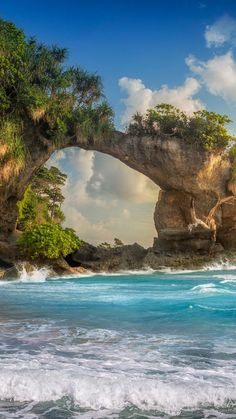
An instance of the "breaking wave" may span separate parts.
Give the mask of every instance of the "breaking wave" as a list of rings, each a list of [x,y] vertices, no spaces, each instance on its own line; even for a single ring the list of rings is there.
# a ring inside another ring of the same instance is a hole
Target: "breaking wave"
[[[170,417],[208,417],[211,413],[218,417],[223,410],[236,418],[236,362],[235,301],[236,291],[233,283],[222,284],[223,281],[234,281],[236,273],[223,271],[175,275],[161,272],[150,272],[110,275],[106,274],[50,279],[47,269],[35,269],[29,274],[22,268],[20,279],[0,288],[0,418],[70,418],[74,417],[95,418]]]
[[[22,282],[45,282],[46,280],[49,276],[50,272],[49,268],[45,267],[39,268],[35,266],[36,267],[33,267],[32,271],[28,272],[24,264],[23,263],[21,267],[19,267],[19,281]]]
[[[67,397],[71,399],[82,408],[90,410],[99,410],[104,409],[113,410],[120,410],[129,405],[135,406],[141,410],[155,410],[174,415],[180,414],[182,409],[196,409],[199,407],[226,407],[233,403],[236,399],[236,390],[234,386],[214,386],[209,383],[204,383],[200,379],[198,383],[189,382],[190,377],[186,376],[182,382],[170,383],[147,378],[128,378],[122,375],[117,375],[104,377],[95,377],[87,375],[75,375],[73,370],[65,372],[58,371],[31,369],[22,369],[17,372],[13,370],[5,371],[1,371],[0,384],[0,398],[4,400],[44,402],[49,401],[55,401]]]

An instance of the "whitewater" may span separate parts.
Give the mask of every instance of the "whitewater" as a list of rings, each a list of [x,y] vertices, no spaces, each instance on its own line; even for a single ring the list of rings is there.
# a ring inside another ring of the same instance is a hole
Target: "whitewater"
[[[44,418],[48,419],[75,418],[236,418],[236,268],[228,266],[214,266],[210,269],[197,272],[191,271],[136,272],[111,275],[90,275],[82,277],[47,278],[47,269],[35,270],[29,277],[23,268],[20,280],[0,282],[0,418]]]

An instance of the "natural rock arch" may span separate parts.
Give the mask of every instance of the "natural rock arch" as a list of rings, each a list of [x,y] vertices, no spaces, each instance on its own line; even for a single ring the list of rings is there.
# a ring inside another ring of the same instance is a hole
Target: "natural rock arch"
[[[47,161],[54,151],[69,147],[79,147],[86,150],[98,151],[113,156],[135,170],[144,174],[161,188],[154,215],[154,220],[158,234],[157,246],[170,250],[201,250],[209,244],[210,237],[208,232],[202,230],[188,233],[188,226],[193,223],[191,212],[191,203],[194,198],[197,216],[204,220],[213,206],[221,199],[228,195],[227,186],[229,180],[231,165],[229,160],[222,155],[197,149],[172,136],[160,135],[156,137],[139,136],[135,137],[115,130],[110,136],[87,138],[77,134],[63,140],[58,147],[39,133],[36,125],[31,124],[25,128],[24,141],[27,151],[27,157],[25,167],[17,173],[12,173],[6,180],[0,171],[0,232],[5,233],[10,233],[14,231],[17,218],[17,201],[21,199],[25,190],[36,170]],[[236,218],[235,203],[227,203],[220,205],[216,214],[217,232],[217,239],[227,248],[236,247]]]
[[[38,168],[45,163],[56,149],[75,146],[88,150],[96,150],[110,155],[150,178],[161,190],[155,212],[154,218],[158,234],[157,245],[170,250],[179,250],[184,249],[200,250],[211,241],[211,228],[188,231],[188,226],[200,219],[204,223],[212,208],[218,208],[214,215],[214,220],[218,240],[226,247],[236,247],[236,227],[235,202],[225,202],[221,205],[223,199],[229,195],[228,188],[236,195],[236,181],[229,182],[232,167],[228,158],[219,153],[204,151],[204,145],[219,150],[226,146],[232,138],[225,129],[225,124],[230,122],[229,118],[205,111],[189,119],[184,113],[168,104],[159,104],[153,114],[148,113],[144,120],[141,115],[136,115],[134,119],[137,129],[129,129],[130,133],[150,133],[150,136],[133,136],[115,131],[99,137],[98,133],[111,131],[113,127],[113,111],[104,99],[101,79],[95,74],[90,74],[78,67],[66,67],[66,50],[55,46],[51,47],[38,43],[35,39],[27,40],[24,32],[11,23],[0,19],[1,51],[3,58],[1,72],[1,98],[0,109],[2,126],[0,148],[0,233],[7,235],[15,230],[17,218],[17,201],[21,199],[27,186]],[[203,132],[197,129],[199,117]],[[184,141],[184,137],[192,140],[192,145]],[[170,120],[167,125],[162,123],[166,118]],[[81,135],[86,132],[88,136]]]

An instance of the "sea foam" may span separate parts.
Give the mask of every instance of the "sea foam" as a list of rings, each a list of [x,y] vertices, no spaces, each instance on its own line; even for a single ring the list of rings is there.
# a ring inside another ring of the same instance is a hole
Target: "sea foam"
[[[90,375],[75,375],[73,370],[67,372],[47,370],[37,370],[22,369],[18,371],[10,370],[2,370],[0,380],[0,399],[4,400],[44,402],[49,401],[55,401],[64,397],[68,397],[81,407],[90,410],[99,410],[104,409],[113,410],[121,410],[127,406],[131,405],[135,406],[141,410],[152,410],[161,411],[173,415],[180,414],[182,409],[195,409],[199,407],[208,406],[220,407],[227,406],[230,400],[236,400],[236,390],[234,386],[225,386],[217,387],[201,380],[198,382],[189,381],[187,376],[180,382],[170,383],[147,378],[133,378],[120,375],[97,377]]]
[[[46,267],[38,268],[37,266],[33,267],[32,271],[28,272],[26,269],[25,264],[23,264],[18,268],[19,272],[19,281],[22,282],[45,282],[48,277],[50,272],[48,267]]]

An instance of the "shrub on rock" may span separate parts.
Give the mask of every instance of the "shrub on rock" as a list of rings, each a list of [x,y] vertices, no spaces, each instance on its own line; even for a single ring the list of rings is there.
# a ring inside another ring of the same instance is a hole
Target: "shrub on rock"
[[[29,230],[24,231],[22,235],[18,241],[19,246],[28,254],[34,259],[40,257],[45,257],[49,259],[55,259],[61,256],[66,256],[70,253],[79,248],[81,244],[81,240],[75,234],[74,230],[66,228],[67,229],[63,229],[60,225],[52,223],[45,223],[36,225]]]

